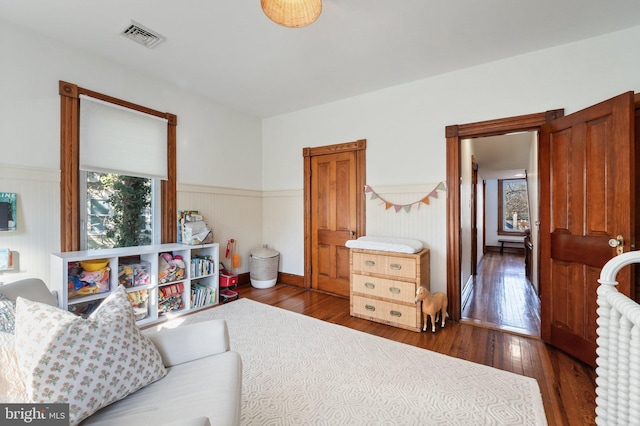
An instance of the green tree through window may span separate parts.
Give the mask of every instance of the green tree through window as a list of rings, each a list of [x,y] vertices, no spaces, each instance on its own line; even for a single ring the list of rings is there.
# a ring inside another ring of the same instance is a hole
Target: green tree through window
[[[152,179],[106,173],[92,172],[87,172],[87,249],[93,249],[137,246],[151,244],[152,240],[152,216],[151,212],[152,184]]]

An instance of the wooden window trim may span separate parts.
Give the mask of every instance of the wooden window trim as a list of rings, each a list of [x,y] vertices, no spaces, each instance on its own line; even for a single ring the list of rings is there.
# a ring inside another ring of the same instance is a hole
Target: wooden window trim
[[[80,249],[80,214],[79,171],[79,137],[80,115],[80,95],[84,95],[168,120],[167,145],[167,167],[168,179],[161,182],[161,243],[167,243],[176,242],[176,235],[175,218],[177,214],[176,175],[176,137],[177,115],[155,110],[83,88],[71,83],[59,81],[59,90],[61,105],[60,109],[61,113],[60,156],[61,180],[60,202],[61,214],[61,252],[76,251]]]

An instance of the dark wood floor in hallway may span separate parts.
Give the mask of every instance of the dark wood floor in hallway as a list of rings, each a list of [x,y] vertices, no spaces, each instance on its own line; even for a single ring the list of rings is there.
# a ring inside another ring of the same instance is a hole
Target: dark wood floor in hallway
[[[595,416],[595,373],[594,369],[547,345],[538,339],[465,323],[448,321],[444,329],[438,328],[436,332],[414,332],[349,316],[349,299],[298,287],[279,284],[269,289],[258,289],[248,286],[239,287],[240,297],[247,298],[364,332],[462,359],[486,365],[536,379],[539,385],[549,425],[593,425]]]
[[[474,285],[467,302],[463,308],[462,314],[463,322],[468,321],[480,325],[536,337],[540,337],[540,301],[533,287],[526,277],[525,273],[524,256],[505,253],[488,252],[483,256]]]

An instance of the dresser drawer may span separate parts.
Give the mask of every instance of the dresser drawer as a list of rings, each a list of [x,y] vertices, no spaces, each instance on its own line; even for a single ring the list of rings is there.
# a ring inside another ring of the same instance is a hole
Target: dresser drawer
[[[402,305],[390,302],[367,298],[362,296],[352,295],[352,315],[363,318],[372,319],[382,322],[393,324],[399,324],[413,328],[419,327],[418,320],[417,310],[416,306],[412,306]]]
[[[412,282],[404,282],[372,276],[359,275],[354,273],[351,278],[352,280],[352,286],[351,291],[366,296],[374,296],[387,299],[394,301],[408,303],[414,303],[416,295],[416,284]]]
[[[407,258],[365,253],[353,253],[352,264],[353,270],[361,272],[413,279],[416,277],[416,261],[412,258]]]

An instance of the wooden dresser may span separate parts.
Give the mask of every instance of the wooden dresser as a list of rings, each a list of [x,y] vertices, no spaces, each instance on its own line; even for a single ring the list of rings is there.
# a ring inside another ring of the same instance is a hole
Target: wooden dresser
[[[419,304],[415,303],[416,290],[418,286],[422,286],[430,290],[430,254],[429,249],[423,249],[420,253],[410,254],[359,249],[350,249],[350,312],[352,316],[386,324],[409,330],[420,332],[422,325],[422,317]]]

